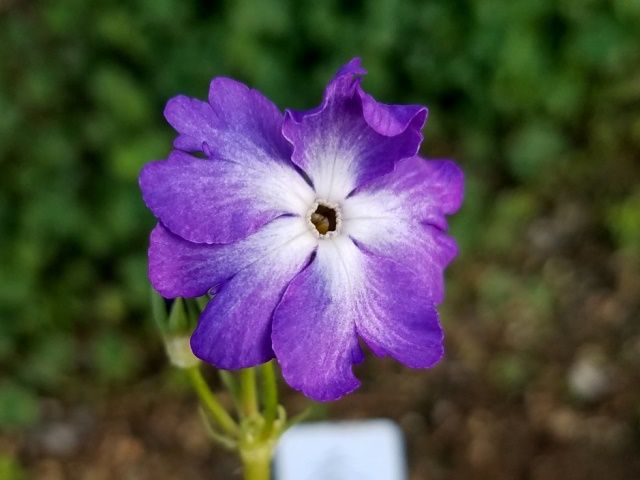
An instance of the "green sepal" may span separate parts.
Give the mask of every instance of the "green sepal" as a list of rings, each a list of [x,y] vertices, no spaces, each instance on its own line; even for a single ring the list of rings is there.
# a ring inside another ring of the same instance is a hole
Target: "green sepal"
[[[168,314],[165,301],[163,297],[158,294],[154,289],[150,289],[150,295],[152,315],[154,321],[156,325],[159,330],[163,335],[167,334],[168,323],[167,322],[168,318]]]
[[[186,333],[192,331],[190,317],[186,308],[186,301],[178,296],[174,301],[171,307],[168,320],[168,334],[170,335]]]

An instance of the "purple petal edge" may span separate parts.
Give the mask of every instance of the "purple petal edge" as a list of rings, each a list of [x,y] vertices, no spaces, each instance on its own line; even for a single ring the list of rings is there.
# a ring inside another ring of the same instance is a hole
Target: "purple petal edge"
[[[360,57],[356,57],[340,67],[325,89],[322,102],[319,106],[305,111],[300,111],[289,109],[285,109],[285,116],[289,116],[299,124],[305,116],[316,115],[325,109],[329,101],[336,95],[351,96],[357,94],[360,100],[365,120],[374,131],[385,136],[397,136],[409,128],[415,129],[420,135],[420,143],[423,137],[420,133],[426,122],[428,111],[427,107],[419,105],[394,105],[386,104],[377,101],[361,87],[361,78],[368,73],[362,66]]]

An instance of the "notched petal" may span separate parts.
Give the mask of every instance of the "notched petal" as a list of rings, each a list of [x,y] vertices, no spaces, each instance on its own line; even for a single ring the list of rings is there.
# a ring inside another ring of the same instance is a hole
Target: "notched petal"
[[[240,163],[222,160],[202,160],[180,151],[174,151],[167,160],[148,163],[142,170],[139,180],[145,203],[154,214],[168,229],[186,240],[197,243],[229,243],[245,238],[272,220],[282,215],[304,213],[313,199],[313,192],[303,178],[292,167],[282,164],[256,163],[252,169]]]
[[[211,81],[208,102],[180,95],[170,99],[163,112],[167,120],[179,134],[174,143],[175,148],[192,153],[203,152],[203,145],[208,146],[207,156],[244,163],[248,166],[256,162],[278,162],[288,164],[291,148],[287,141],[282,137],[281,130],[283,115],[276,106],[259,92],[229,78],[217,77]]]
[[[311,180],[318,195],[325,200],[339,202],[345,199],[353,190],[375,178],[391,172],[396,161],[416,155],[422,140],[421,129],[426,117],[426,108],[410,106],[391,106],[377,103],[359,88],[360,76],[364,72],[359,65],[359,60],[355,59],[340,70],[326,88],[324,98],[320,106],[305,112],[286,111],[282,132],[284,136],[293,146],[292,161],[305,172]]]

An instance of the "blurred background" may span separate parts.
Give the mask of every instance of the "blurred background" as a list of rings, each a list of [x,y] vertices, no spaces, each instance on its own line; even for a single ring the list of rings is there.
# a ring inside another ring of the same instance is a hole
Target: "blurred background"
[[[317,418],[392,417],[405,431],[412,479],[632,480],[640,477],[640,0],[373,0],[367,1],[205,0],[74,0],[40,1],[0,0],[0,480],[47,479],[239,479],[237,460],[208,443],[186,382],[167,363],[149,312],[145,244],[154,221],[140,199],[136,178],[143,163],[167,156],[174,134],[161,115],[165,101],[180,92],[205,99],[210,78],[218,75],[233,76],[262,91],[281,107],[306,108],[317,105],[325,83],[342,63],[359,54],[369,72],[363,86],[384,102],[427,104],[430,109],[422,155],[457,159],[466,172],[466,201],[451,223],[462,253],[448,272],[448,297],[441,311],[447,334],[447,357],[432,371],[411,371],[391,362],[372,358],[357,370],[364,384],[357,394],[318,410]],[[290,410],[302,409],[303,399],[283,386]]]

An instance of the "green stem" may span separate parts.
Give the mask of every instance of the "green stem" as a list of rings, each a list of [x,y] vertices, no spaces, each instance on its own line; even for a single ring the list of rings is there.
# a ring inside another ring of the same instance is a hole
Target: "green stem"
[[[193,387],[196,391],[202,403],[211,415],[214,421],[217,422],[224,432],[234,437],[239,434],[239,429],[237,425],[220,403],[209,387],[202,374],[198,366],[187,368],[186,370]]]
[[[243,463],[244,480],[270,480],[271,476],[270,466],[272,455],[272,451],[268,446],[254,450],[240,452]]]
[[[235,407],[236,412],[239,414],[241,413],[241,409],[239,387],[238,383],[230,371],[220,369],[218,372],[219,376],[225,387],[229,392]]]
[[[261,370],[263,382],[264,408],[264,418],[265,422],[264,427],[264,435],[269,436],[278,413],[278,398],[277,381],[273,361],[271,361],[262,365]]]
[[[240,371],[240,391],[242,411],[245,418],[250,418],[255,417],[258,413],[257,391],[256,384],[256,376],[254,368],[245,368]]]

